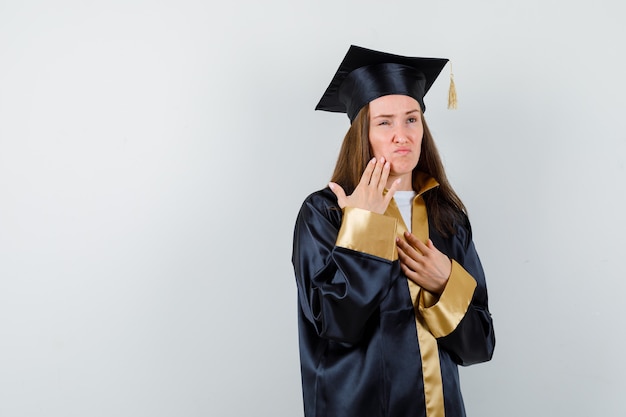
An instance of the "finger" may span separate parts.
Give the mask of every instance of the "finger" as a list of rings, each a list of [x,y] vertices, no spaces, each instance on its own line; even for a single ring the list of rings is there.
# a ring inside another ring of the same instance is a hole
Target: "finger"
[[[376,165],[376,159],[374,156],[368,163],[363,173],[361,178],[360,183],[361,184],[365,186],[369,185],[374,170]]]
[[[428,248],[424,245],[424,243],[414,235],[411,233],[407,231],[404,235],[408,243],[412,248],[416,250],[419,255],[425,255]]]
[[[423,285],[423,283],[420,274],[413,270],[405,264],[401,263],[400,265],[401,269],[406,277],[410,279],[412,281],[421,286]]]
[[[405,276],[409,278],[413,281],[415,281],[414,276],[415,275],[417,275],[414,271],[409,268],[406,264],[402,263],[400,265],[401,269],[405,275]]]
[[[401,182],[401,178],[398,178],[393,182],[386,195],[385,196],[386,203],[389,204],[389,203],[395,194],[399,187]]]
[[[333,182],[329,182],[329,187],[334,194],[336,195],[340,208],[344,208],[347,202],[347,198],[344,189],[338,184]]]
[[[378,184],[379,191],[382,193],[382,192],[386,186],[388,177],[390,172],[390,162],[386,161],[383,166],[382,169]]]
[[[403,256],[404,256],[411,259],[417,259],[417,257],[421,255],[418,251],[416,251],[414,247],[409,244],[401,239],[397,238],[396,240],[399,256],[401,252]]]
[[[419,241],[416,244],[416,248],[423,254],[430,257],[435,256],[442,255],[442,254],[435,246],[431,239],[428,239],[426,243]]]
[[[371,177],[370,181],[370,185],[378,188],[381,176],[382,171],[385,164],[385,160],[383,156],[377,160],[373,171]]]
[[[429,251],[430,247],[428,246],[419,239],[418,238],[414,236],[414,240],[415,242],[414,244],[416,249],[417,249],[423,254],[425,254]]]
[[[404,242],[400,241],[398,247],[398,256],[401,265],[414,272],[420,269],[420,266],[418,262],[414,257],[419,256],[416,251]],[[400,245],[400,244],[404,244],[404,247]]]
[[[405,264],[408,258],[411,258],[405,253],[406,248],[407,247],[403,246],[407,244],[400,239],[397,239],[397,240],[398,259],[399,259],[401,264]]]
[[[419,244],[421,243],[423,247],[423,244],[419,238],[418,240],[418,237],[411,233],[405,230],[404,235],[406,239],[411,245],[415,247]]]

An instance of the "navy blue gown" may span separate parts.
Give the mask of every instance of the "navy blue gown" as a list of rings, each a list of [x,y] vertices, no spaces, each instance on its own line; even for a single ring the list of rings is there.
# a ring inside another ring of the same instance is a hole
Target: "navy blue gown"
[[[438,185],[432,180],[419,193],[413,202],[412,232],[425,242],[429,237],[437,248],[452,260],[452,272],[444,292],[439,296],[427,292],[408,280],[400,268],[395,241],[407,229],[393,200],[385,215],[354,208],[339,209],[335,195],[327,188],[313,193],[304,200],[295,224],[292,260],[298,289],[299,339],[305,417],[465,417],[457,366],[464,366],[490,360],[495,346],[493,323],[488,308],[487,289],[483,270],[473,243],[469,221],[456,225],[456,233],[446,239],[430,225],[422,195]]]

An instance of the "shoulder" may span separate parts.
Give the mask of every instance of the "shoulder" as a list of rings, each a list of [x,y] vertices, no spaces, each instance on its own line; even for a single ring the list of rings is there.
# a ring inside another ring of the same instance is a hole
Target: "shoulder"
[[[473,252],[473,244],[472,229],[467,215],[464,213],[453,222],[452,233],[443,235],[437,230],[429,224],[430,237],[435,245],[441,251],[464,266],[468,255]]]
[[[315,206],[328,206],[332,205],[337,206],[337,199],[334,193],[330,189],[329,187],[325,187],[325,188],[315,191],[308,195],[304,200],[303,204],[311,204]]]
[[[444,245],[453,251],[462,250],[470,245],[472,240],[472,228],[468,216],[463,212],[455,210],[452,216],[450,212],[450,226],[444,233],[436,227],[433,220],[429,216],[429,230],[434,239],[438,239],[440,243]]]
[[[471,224],[469,218],[465,212],[459,212],[457,219],[455,223],[455,232],[454,239],[460,244],[464,247],[468,247],[472,241],[472,231]]]
[[[320,215],[327,218],[341,219],[342,211],[338,205],[336,196],[327,186],[326,188],[313,192],[306,197],[303,202],[300,211],[299,218],[305,216]]]

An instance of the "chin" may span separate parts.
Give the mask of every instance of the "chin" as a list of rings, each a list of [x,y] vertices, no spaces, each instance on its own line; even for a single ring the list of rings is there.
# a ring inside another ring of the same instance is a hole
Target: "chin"
[[[396,176],[401,176],[409,174],[411,174],[414,169],[415,169],[417,165],[409,165],[405,166],[393,167],[390,172],[390,174],[392,174]]]

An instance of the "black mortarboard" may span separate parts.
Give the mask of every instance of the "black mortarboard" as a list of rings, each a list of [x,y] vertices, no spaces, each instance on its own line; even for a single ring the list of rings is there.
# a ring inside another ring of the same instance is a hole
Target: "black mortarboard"
[[[318,110],[346,113],[352,122],[362,107],[374,99],[387,95],[396,94],[407,95],[416,99],[424,112],[425,108],[423,98],[449,59],[412,57],[408,57],[381,52],[351,45],[330,84],[315,109]]]

